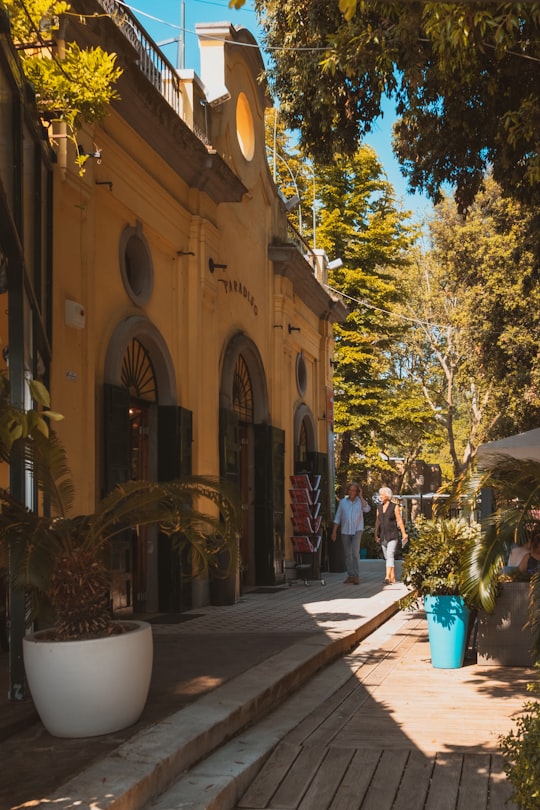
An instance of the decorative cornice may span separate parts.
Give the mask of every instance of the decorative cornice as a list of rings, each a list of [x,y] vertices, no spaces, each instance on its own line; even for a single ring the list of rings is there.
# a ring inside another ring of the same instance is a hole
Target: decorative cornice
[[[275,274],[285,277],[291,281],[295,293],[320,320],[327,320],[333,323],[344,321],[348,313],[347,309],[339,299],[331,295],[329,291],[318,281],[311,265],[298,251],[294,245],[270,245],[268,255],[273,264]]]

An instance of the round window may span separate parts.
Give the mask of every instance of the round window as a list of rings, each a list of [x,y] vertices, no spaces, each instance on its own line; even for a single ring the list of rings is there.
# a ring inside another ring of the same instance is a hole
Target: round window
[[[307,367],[305,359],[301,352],[297,355],[296,364],[296,378],[297,388],[300,395],[304,397],[307,387]]]
[[[139,305],[145,305],[150,298],[153,287],[153,266],[150,251],[146,240],[142,234],[142,229],[138,226],[134,228],[130,226],[124,230],[120,243],[120,263],[122,279],[126,290],[133,302]]]
[[[255,148],[255,141],[253,117],[249,103],[245,94],[242,91],[238,96],[236,108],[236,121],[237,137],[241,152],[245,159],[249,161],[253,159]]]

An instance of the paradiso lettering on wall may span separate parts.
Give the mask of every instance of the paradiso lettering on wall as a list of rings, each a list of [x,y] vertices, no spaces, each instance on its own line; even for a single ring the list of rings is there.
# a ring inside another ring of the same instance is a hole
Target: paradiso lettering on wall
[[[246,286],[239,281],[226,279],[218,279],[223,286],[226,294],[239,294],[244,298],[251,307],[254,315],[258,316],[258,309],[253,296]]]

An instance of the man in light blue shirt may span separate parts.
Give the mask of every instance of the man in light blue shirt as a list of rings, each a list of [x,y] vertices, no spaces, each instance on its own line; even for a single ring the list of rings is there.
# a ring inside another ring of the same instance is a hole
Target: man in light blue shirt
[[[369,512],[371,507],[363,497],[360,485],[352,481],[347,488],[347,494],[339,503],[334,520],[331,538],[335,543],[337,536],[337,528],[341,527],[341,535],[344,551],[347,576],[344,583],[359,584],[359,558],[361,537],[364,529],[364,513]]]

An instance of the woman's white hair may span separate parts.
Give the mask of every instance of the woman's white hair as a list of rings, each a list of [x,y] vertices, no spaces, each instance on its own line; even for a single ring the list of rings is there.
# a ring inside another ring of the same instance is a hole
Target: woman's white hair
[[[391,498],[393,497],[393,493],[391,489],[388,487],[381,487],[379,490],[379,494],[384,494]]]

